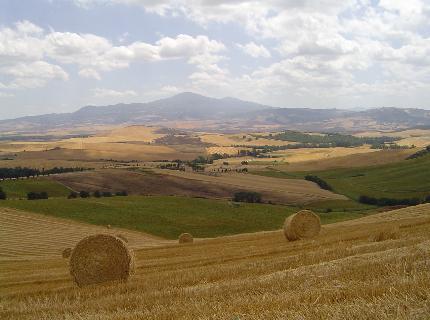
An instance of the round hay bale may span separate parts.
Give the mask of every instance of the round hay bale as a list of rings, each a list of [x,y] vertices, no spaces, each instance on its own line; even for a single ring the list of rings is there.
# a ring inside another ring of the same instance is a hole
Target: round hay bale
[[[70,272],[74,280],[79,287],[111,281],[126,281],[133,272],[134,268],[134,257],[133,252],[129,249],[124,241],[119,238],[112,235],[103,234],[99,234],[86,237],[80,241],[72,251],[70,262]]]
[[[71,256],[72,250],[71,248],[65,248],[62,252],[62,257],[65,258],[69,258]]]
[[[189,233],[182,233],[179,237],[179,243],[192,243],[193,241],[193,236]]]
[[[293,241],[301,239],[316,237],[319,233],[321,228],[321,224],[319,216],[309,210],[302,210],[290,216],[285,220],[284,227],[284,235],[289,241]]]

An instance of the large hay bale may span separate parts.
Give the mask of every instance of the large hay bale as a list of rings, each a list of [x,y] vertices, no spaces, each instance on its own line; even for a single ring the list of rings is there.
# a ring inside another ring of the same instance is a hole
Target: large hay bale
[[[316,237],[319,233],[321,228],[321,224],[319,216],[309,210],[302,210],[290,216],[285,220],[284,227],[284,235],[289,241],[293,241],[301,239]]]
[[[70,272],[77,285],[81,287],[87,285],[96,284],[111,281],[126,281],[132,273],[134,269],[134,257],[133,252],[129,249],[124,241],[116,236],[104,234],[99,234],[86,237],[79,242],[73,250],[70,261]]]
[[[65,248],[62,252],[62,257],[65,258],[69,258],[71,256],[72,250],[71,248]]]
[[[179,243],[192,243],[193,241],[193,236],[189,233],[182,233],[179,237]]]

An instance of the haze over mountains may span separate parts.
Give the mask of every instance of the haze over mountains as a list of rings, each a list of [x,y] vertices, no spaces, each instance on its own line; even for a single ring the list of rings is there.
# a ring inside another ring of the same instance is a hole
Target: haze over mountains
[[[362,111],[354,111],[334,109],[284,108],[275,108],[264,105],[232,98],[215,99],[192,93],[185,92],[168,98],[146,103],[119,104],[106,106],[86,106],[73,113],[51,114],[36,116],[32,116],[0,121],[0,132],[39,132],[55,129],[100,125],[128,125],[135,124],[158,125],[204,131],[272,130],[283,129],[321,131],[351,131],[374,130],[391,130],[425,126],[430,126],[430,110],[417,109],[381,108]]]

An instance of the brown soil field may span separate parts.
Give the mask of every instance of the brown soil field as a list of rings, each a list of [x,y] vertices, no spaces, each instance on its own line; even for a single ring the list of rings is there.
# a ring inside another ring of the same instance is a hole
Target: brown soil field
[[[255,233],[205,240],[189,245],[170,245],[136,250],[136,274],[125,284],[107,284],[79,289],[73,282],[69,274],[67,260],[58,256],[47,259],[36,259],[0,261],[0,318],[5,319],[154,319],[162,320],[179,319],[356,319],[360,320],[427,319],[430,312],[430,204],[382,213],[355,220],[323,226],[321,233],[317,238],[292,242],[287,241],[281,231]],[[374,234],[394,226],[400,230],[395,238],[376,242],[371,240]],[[27,236],[34,250],[43,250],[43,243],[38,243],[42,233],[34,233],[32,228]],[[15,239],[17,247],[25,234]]]
[[[146,174],[132,171],[115,169],[107,169],[87,172],[68,174],[63,174],[49,177],[76,191],[84,190],[92,192],[99,190],[102,191],[109,191],[113,192],[125,190],[130,194],[141,195],[174,195],[223,199],[230,199],[234,193],[243,189],[226,185],[213,184],[205,181],[197,181],[174,176],[159,174]]]
[[[116,228],[110,228],[86,224],[68,220],[14,210],[1,208],[0,211],[0,261],[11,260],[44,259],[61,257],[62,250],[68,247],[73,247],[80,240],[88,235],[100,233],[111,234],[115,235],[119,234],[123,235],[128,239],[129,243],[132,248],[141,248],[170,243],[169,241],[161,239],[151,235],[135,231]]]
[[[409,149],[407,150],[382,150],[373,152],[353,154],[344,156],[335,157],[328,159],[322,159],[311,161],[295,162],[284,164],[276,165],[276,168],[280,170],[293,171],[315,171],[339,168],[345,168],[378,165],[393,163],[406,159],[410,155],[417,151],[413,149]]]
[[[305,204],[313,202],[328,200],[343,200],[347,198],[342,195],[336,194],[318,187],[315,183],[303,180],[293,179],[282,179],[246,174],[228,173],[217,176],[210,176],[205,174],[201,174],[189,172],[184,172],[169,170],[156,170],[157,173],[166,175],[173,176],[200,182],[205,182],[216,185],[227,186],[233,188],[256,191],[261,193],[266,201],[271,201],[275,203],[298,204]]]

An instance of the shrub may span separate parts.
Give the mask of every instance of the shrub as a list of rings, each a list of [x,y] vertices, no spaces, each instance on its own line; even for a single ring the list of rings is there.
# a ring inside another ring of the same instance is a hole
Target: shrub
[[[102,196],[101,192],[98,190],[94,192],[93,195],[94,197],[99,198]]]
[[[7,195],[2,189],[1,187],[0,190],[0,200],[5,200],[7,199]]]
[[[314,182],[315,183],[321,188],[327,190],[332,190],[332,187],[324,180],[319,177],[310,175],[306,175],[308,176],[305,176],[305,180]]]
[[[237,192],[234,194],[233,201],[238,202],[258,203],[261,203],[262,201],[262,197],[260,193],[254,192]]]
[[[68,199],[74,199],[78,198],[79,194],[76,192],[73,191],[69,194]]]
[[[80,191],[79,194],[80,197],[83,198],[88,198],[90,197],[90,193],[87,191]]]
[[[48,195],[47,192],[39,192],[41,193],[35,192],[29,192],[27,195],[27,199],[30,200],[31,200],[48,199]]]
[[[124,190],[125,191],[119,191],[114,194],[117,196],[128,196],[128,192]]]
[[[112,197],[112,193],[107,191],[106,191],[102,193],[102,196],[105,197]]]

